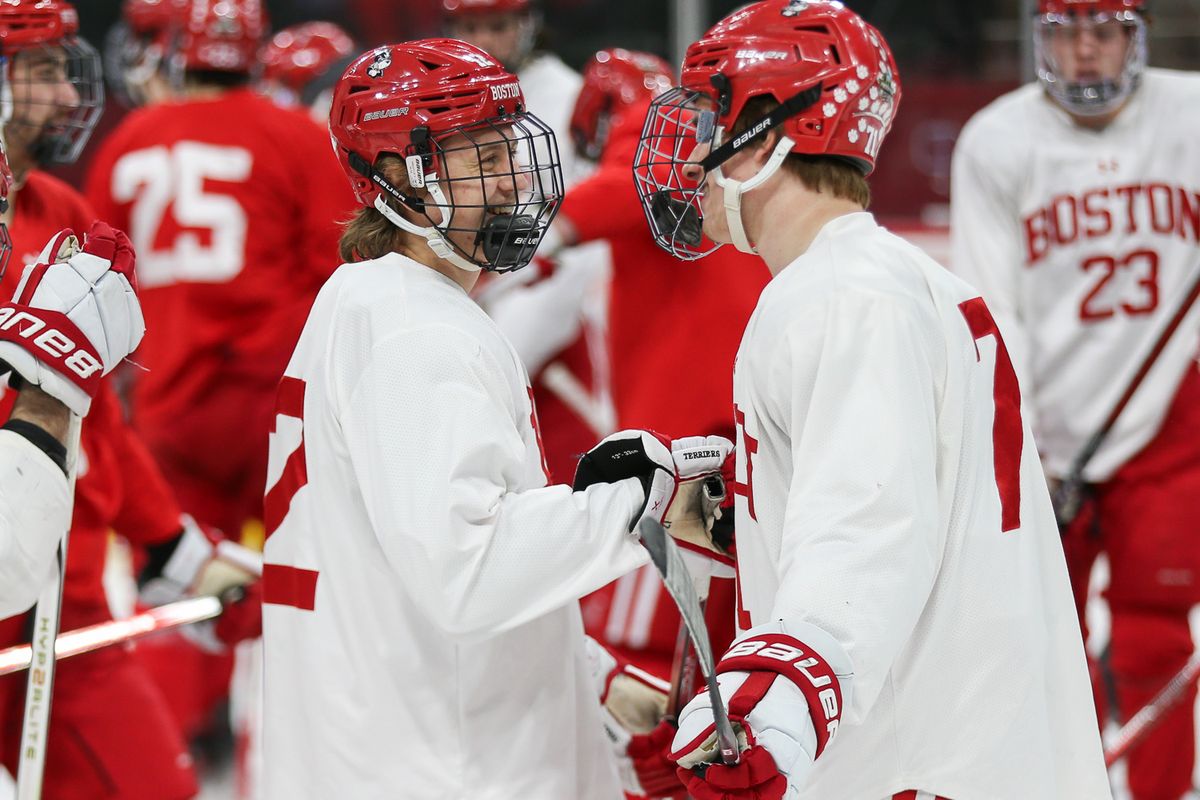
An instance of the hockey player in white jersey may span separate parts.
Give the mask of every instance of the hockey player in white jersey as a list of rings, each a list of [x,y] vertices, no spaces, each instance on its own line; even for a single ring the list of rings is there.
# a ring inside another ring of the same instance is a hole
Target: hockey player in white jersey
[[[712,765],[687,777],[693,798],[864,800],[911,798],[1060,800],[1110,797],[1062,551],[1037,452],[1023,419],[1016,375],[988,308],[977,291],[877,224],[868,212],[868,175],[895,115],[901,92],[894,62],[883,36],[840,3],[823,0],[765,0],[728,16],[687,50],[680,87],[654,101],[635,165],[642,200],[658,241],[686,259],[727,242],[758,254],[772,274],[742,339],[734,374],[737,456],[738,639],[719,661],[721,692],[745,739],[738,765]],[[703,694],[683,709],[671,756],[684,768],[716,760],[711,707]]]
[[[1200,483],[1200,371],[1196,363],[1200,322],[1193,307],[1154,359],[1150,353],[1200,274],[1200,159],[1194,132],[1200,120],[1200,76],[1147,67],[1147,25],[1144,0],[1040,0],[1034,30],[1039,80],[1002,97],[974,116],[960,136],[952,166],[953,268],[983,291],[1016,360],[1027,410],[1048,477],[1056,481],[1071,478],[1082,463],[1088,498],[1063,537],[1081,615],[1093,563],[1101,550],[1108,552],[1111,581],[1106,594],[1112,621],[1108,660],[1119,719],[1127,719],[1152,698],[1187,661],[1193,649],[1187,614],[1200,599],[1200,542],[1194,534]],[[1175,800],[1190,789],[1195,750],[1193,687],[1128,759],[1130,789],[1137,800]],[[1146,363],[1149,370],[1091,459],[1083,465],[1079,456]],[[1109,693],[1097,683],[1098,704]]]
[[[678,476],[698,475],[653,435],[633,432],[607,444],[643,466],[634,478],[597,483],[582,491],[547,485],[531,389],[515,350],[467,294],[481,271],[510,272],[528,264],[563,194],[558,163],[537,158],[555,152],[553,133],[525,108],[519,80],[480,49],[455,40],[428,40],[378,48],[354,61],[335,89],[330,120],[335,150],[362,206],[342,237],[344,264],[327,282],[316,301],[281,384],[265,501],[264,634],[265,648],[264,781],[267,798],[523,798],[613,800],[621,795],[597,700],[606,681],[595,681],[585,648],[578,598],[646,561],[630,530],[644,513],[660,519],[669,511]],[[718,448],[707,469],[717,471],[723,455]]]

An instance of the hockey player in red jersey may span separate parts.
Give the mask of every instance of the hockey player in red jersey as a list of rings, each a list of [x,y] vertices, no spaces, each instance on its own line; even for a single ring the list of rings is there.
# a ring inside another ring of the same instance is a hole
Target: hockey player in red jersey
[[[1098,705],[1113,691],[1118,719],[1128,720],[1180,671],[1194,650],[1188,615],[1200,600],[1200,543],[1194,533],[1200,500],[1200,320],[1193,302],[1158,352],[1154,349],[1200,276],[1197,242],[1200,238],[1200,157],[1192,132],[1200,119],[1200,75],[1147,67],[1148,5],[1144,0],[1040,0],[1034,26],[1039,80],[999,98],[969,121],[958,142],[952,167],[953,268],[981,288],[1017,358],[1027,407],[1048,477],[1076,488],[1083,481],[1083,506],[1064,531],[1064,541],[1081,619],[1094,561],[1106,552],[1111,577],[1105,595],[1112,616],[1107,661],[1113,685],[1096,684]],[[1136,800],[1177,800],[1191,789],[1195,750],[1195,683],[1128,758],[1128,785]],[[1144,377],[1096,448],[1091,443],[1142,369]],[[1059,505],[1068,514],[1074,497]]]
[[[692,796],[704,800],[881,800],[894,797],[1103,798],[1110,796],[1062,552],[1036,448],[1022,419],[1019,387],[1001,337],[979,293],[873,220],[867,181],[900,102],[899,75],[884,37],[841,3],[830,0],[763,0],[731,13],[687,49],[679,87],[654,100],[634,166],[640,197],[657,241],[682,259],[694,259],[724,243],[758,255],[771,274],[741,340],[733,378],[737,431],[736,502],[739,637],[717,664],[720,692],[742,738],[735,763],[724,763],[715,743],[716,714],[705,692],[684,707],[671,751]]]
[[[73,189],[36,168],[38,164],[70,162],[84,146],[100,109],[99,71],[95,53],[77,37],[76,9],[62,1],[0,3],[0,46],[9,60],[13,117],[5,129],[14,168],[15,186],[9,211],[14,251],[24,264],[49,263],[58,252],[62,229],[91,233],[97,241],[111,239],[113,251],[132,269],[134,256],[125,237],[93,222],[95,215]],[[106,796],[125,798],[187,798],[197,791],[186,747],[160,693],[128,649],[107,648],[63,664],[56,677],[44,797],[83,800]],[[177,595],[211,562],[204,557],[183,564],[176,555],[204,552],[205,545],[183,526],[178,506],[143,445],[126,426],[112,388],[102,381],[82,429],[80,460],[61,620],[65,629],[111,619],[101,579],[110,529],[116,530],[132,542],[153,547],[156,557],[147,578],[168,576],[157,584],[165,598],[174,584]],[[0,751],[7,766],[15,771],[21,727],[24,682],[17,675],[0,682]],[[0,621],[4,646],[27,638],[25,616]],[[21,273],[9,270],[2,291],[11,293]],[[257,614],[251,602],[230,616],[226,627],[242,614]],[[17,394],[9,391],[4,398],[5,417]],[[121,720],[122,736],[112,736],[114,720]]]
[[[103,56],[105,77],[111,92],[130,108],[161,102],[171,98],[174,93],[169,75],[170,59],[176,48],[188,0],[124,0],[121,7],[121,18],[110,30],[106,38]]]
[[[277,31],[261,49],[258,57],[261,64],[260,90],[283,107],[305,108],[320,125],[327,124],[333,86],[358,51],[351,36],[339,26],[330,22],[307,22]]]
[[[187,5],[168,59],[174,99],[132,111],[99,149],[88,177],[88,194],[100,216],[127,230],[138,252],[138,275],[149,334],[136,356],[144,370],[132,371],[131,412],[133,425],[145,441],[187,514],[255,548],[261,544],[261,491],[266,478],[267,439],[275,390],[313,297],[337,261],[337,225],[353,204],[323,131],[304,111],[281,108],[256,92],[250,82],[267,24],[265,8],[258,0],[198,0]],[[141,649],[189,735],[207,725],[213,707],[228,691],[232,659],[201,654],[186,642],[162,637]]]
[[[189,513],[236,538],[261,515],[259,494],[265,477],[266,439],[275,387],[313,297],[336,260],[337,222],[352,205],[323,131],[299,111],[281,109],[255,93],[248,83],[267,20],[258,0],[191,3],[172,61],[182,66],[179,100],[133,111],[98,151],[88,181],[88,195],[100,216],[128,229],[139,255],[139,277],[150,334],[137,356],[145,370],[137,373],[131,396],[132,418]]]

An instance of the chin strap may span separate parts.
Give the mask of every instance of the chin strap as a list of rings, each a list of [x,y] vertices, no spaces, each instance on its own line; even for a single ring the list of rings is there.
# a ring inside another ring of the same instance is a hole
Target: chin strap
[[[745,181],[735,181],[724,176],[720,165],[715,166],[711,173],[716,183],[723,191],[725,215],[728,229],[733,243],[740,252],[751,254],[757,253],[755,246],[750,242],[746,234],[741,211],[742,198],[744,194],[757,188],[774,175],[793,148],[795,143],[788,136],[782,136],[768,160],[753,177]]]
[[[434,226],[419,226],[406,218],[387,203],[383,194],[376,196],[373,207],[397,227],[405,231],[421,237],[425,240],[435,255],[466,271],[479,272],[482,268],[478,265],[462,257],[446,239],[440,230]],[[436,194],[431,190],[431,195],[440,203],[442,199],[440,189]],[[436,182],[432,182],[432,187],[436,189]]]

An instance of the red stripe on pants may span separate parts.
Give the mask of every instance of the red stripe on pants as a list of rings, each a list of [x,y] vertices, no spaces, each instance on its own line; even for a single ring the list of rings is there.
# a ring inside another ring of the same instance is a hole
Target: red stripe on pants
[[[918,790],[909,790],[907,791],[901,792],[894,795],[892,800],[917,800]],[[940,796],[933,796],[933,800],[948,800]]]

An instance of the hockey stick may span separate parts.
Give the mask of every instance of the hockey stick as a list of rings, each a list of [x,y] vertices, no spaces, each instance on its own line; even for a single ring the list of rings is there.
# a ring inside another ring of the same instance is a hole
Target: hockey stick
[[[665,718],[677,725],[679,714],[686,703],[695,684],[695,675],[697,667],[697,660],[686,625],[681,621],[672,664],[670,690],[668,694]]]
[[[17,800],[40,800],[41,796],[48,739],[50,710],[56,664],[54,651],[59,631],[62,596],[66,570],[70,521],[73,514],[82,418],[72,412],[69,418],[67,438],[68,496],[72,513],[68,514],[68,527],[63,533],[58,550],[58,569],[39,595],[33,614],[33,630],[30,655],[31,666],[27,676],[24,712],[20,745],[16,796]]]
[[[1106,766],[1110,767],[1117,761],[1124,757],[1139,741],[1159,724],[1162,720],[1179,702],[1184,696],[1187,689],[1195,684],[1200,677],[1200,653],[1195,653],[1180,672],[1176,674],[1156,696],[1123,725],[1113,737],[1104,754]]]
[[[703,612],[689,573],[675,544],[663,526],[652,518],[644,517],[638,525],[638,533],[663,581],[665,587],[677,606],[692,644],[699,667],[705,679],[714,718],[718,746],[724,763],[730,765],[737,764],[740,756],[738,742],[719,691],[715,673],[715,662],[708,636]]]
[[[1073,462],[1067,476],[1059,485],[1053,495],[1053,505],[1060,529],[1065,531],[1078,513],[1082,504],[1085,483],[1083,472],[1099,449],[1152,368],[1200,294],[1200,273],[1199,271],[1187,294],[1157,338],[1123,393],[1117,401],[1100,427],[1087,441]]]
[[[58,636],[55,646],[55,659],[60,660],[164,631],[214,618],[222,612],[221,599],[211,596],[203,596],[179,601],[158,607],[125,619],[108,621],[66,632]],[[30,667],[33,649],[31,645],[20,645],[0,651],[0,676],[21,671]]]

